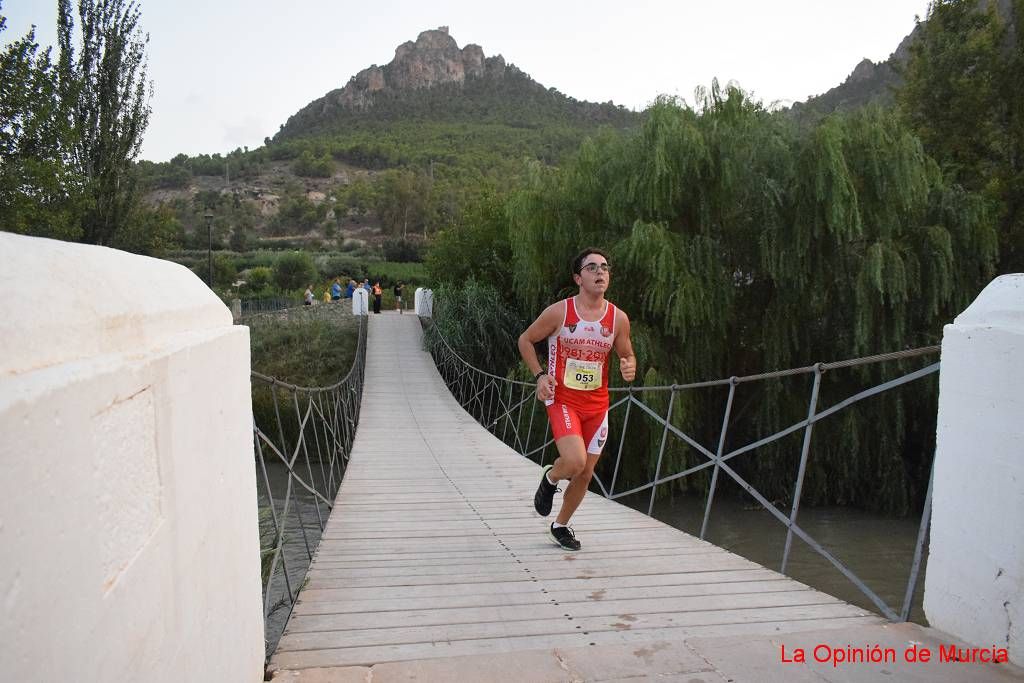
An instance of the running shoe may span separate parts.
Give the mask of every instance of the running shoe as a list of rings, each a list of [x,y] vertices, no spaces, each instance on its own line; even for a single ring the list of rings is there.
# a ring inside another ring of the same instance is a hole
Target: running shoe
[[[549,528],[549,538],[557,545],[567,550],[576,551],[581,548],[581,543],[575,538],[573,530],[567,526],[555,528],[552,524]]]
[[[553,465],[549,465],[543,468],[541,480],[534,497],[535,510],[542,516],[546,516],[550,514],[552,508],[554,493],[559,490],[556,485],[548,482],[547,473],[552,469]]]

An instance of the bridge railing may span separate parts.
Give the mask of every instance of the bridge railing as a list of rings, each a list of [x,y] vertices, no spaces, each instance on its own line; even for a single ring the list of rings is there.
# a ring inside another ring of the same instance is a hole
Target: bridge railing
[[[349,459],[359,418],[365,370],[367,318],[360,316],[357,349],[351,368],[341,382],[325,387],[303,387],[285,383],[255,371],[251,373],[254,397],[263,392],[260,409],[254,409],[254,442],[260,510],[261,554],[266,651],[268,658],[274,651],[292,610],[331,510]]]
[[[938,372],[939,361],[858,392],[823,409],[818,405],[823,374],[829,371],[909,358],[938,355],[940,346],[928,347],[760,374],[694,383],[639,387],[611,388],[610,419],[617,410],[622,412],[618,447],[610,485],[606,485],[595,472],[594,479],[603,496],[615,500],[650,491],[647,514],[651,516],[658,487],[710,469],[711,477],[699,537],[705,539],[718,481],[724,472],[787,529],[779,572],[785,573],[795,535],[838,570],[892,622],[908,621],[919,576],[922,554],[931,513],[932,481],[930,476],[903,602],[898,612],[891,607],[854,572],[797,523],[814,425],[857,403]],[[539,457],[541,465],[552,443],[545,410],[538,411],[534,384],[498,376],[472,366],[442,337],[431,320],[427,320],[425,333],[436,365],[453,396],[487,429],[525,457]],[[812,378],[806,418],[748,444],[726,451],[726,444],[738,385],[809,374]],[[802,430],[803,436],[799,466],[793,486],[794,496],[787,512],[768,499],[735,470],[731,461]],[[683,392],[719,386],[728,390],[716,447],[707,447],[672,421],[673,406]],[[653,477],[647,483],[624,490],[616,490],[630,420],[639,415],[653,420],[662,433]],[[704,462],[679,472],[663,473],[663,461],[670,438],[682,441],[704,457]],[[667,407],[663,415],[649,405],[645,397],[668,394]]]

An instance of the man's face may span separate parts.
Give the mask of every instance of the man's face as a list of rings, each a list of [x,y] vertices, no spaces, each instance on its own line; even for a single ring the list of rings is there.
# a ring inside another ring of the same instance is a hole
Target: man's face
[[[611,269],[606,259],[599,254],[588,254],[583,260],[580,271],[574,278],[581,289],[595,293],[603,293],[607,288],[610,281]]]

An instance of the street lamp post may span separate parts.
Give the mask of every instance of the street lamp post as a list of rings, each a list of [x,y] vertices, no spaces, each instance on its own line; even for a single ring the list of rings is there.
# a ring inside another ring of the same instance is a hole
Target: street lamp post
[[[203,217],[206,219],[208,231],[208,284],[211,289],[213,289],[212,248],[212,220],[214,216],[212,211],[208,210]]]

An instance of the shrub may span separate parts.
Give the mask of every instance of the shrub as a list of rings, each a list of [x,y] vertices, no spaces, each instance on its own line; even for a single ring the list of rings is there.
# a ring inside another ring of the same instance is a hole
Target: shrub
[[[316,279],[317,275],[312,259],[307,252],[289,252],[281,255],[275,264],[273,275],[275,284],[283,291],[297,290],[304,287]]]
[[[215,286],[229,286],[233,284],[237,275],[237,268],[233,258],[229,255],[219,254],[213,260],[213,277]]]
[[[315,265],[321,279],[332,279],[339,276],[346,276],[350,278],[359,280],[367,276],[365,265],[357,259],[347,255],[329,254],[316,256]]]

